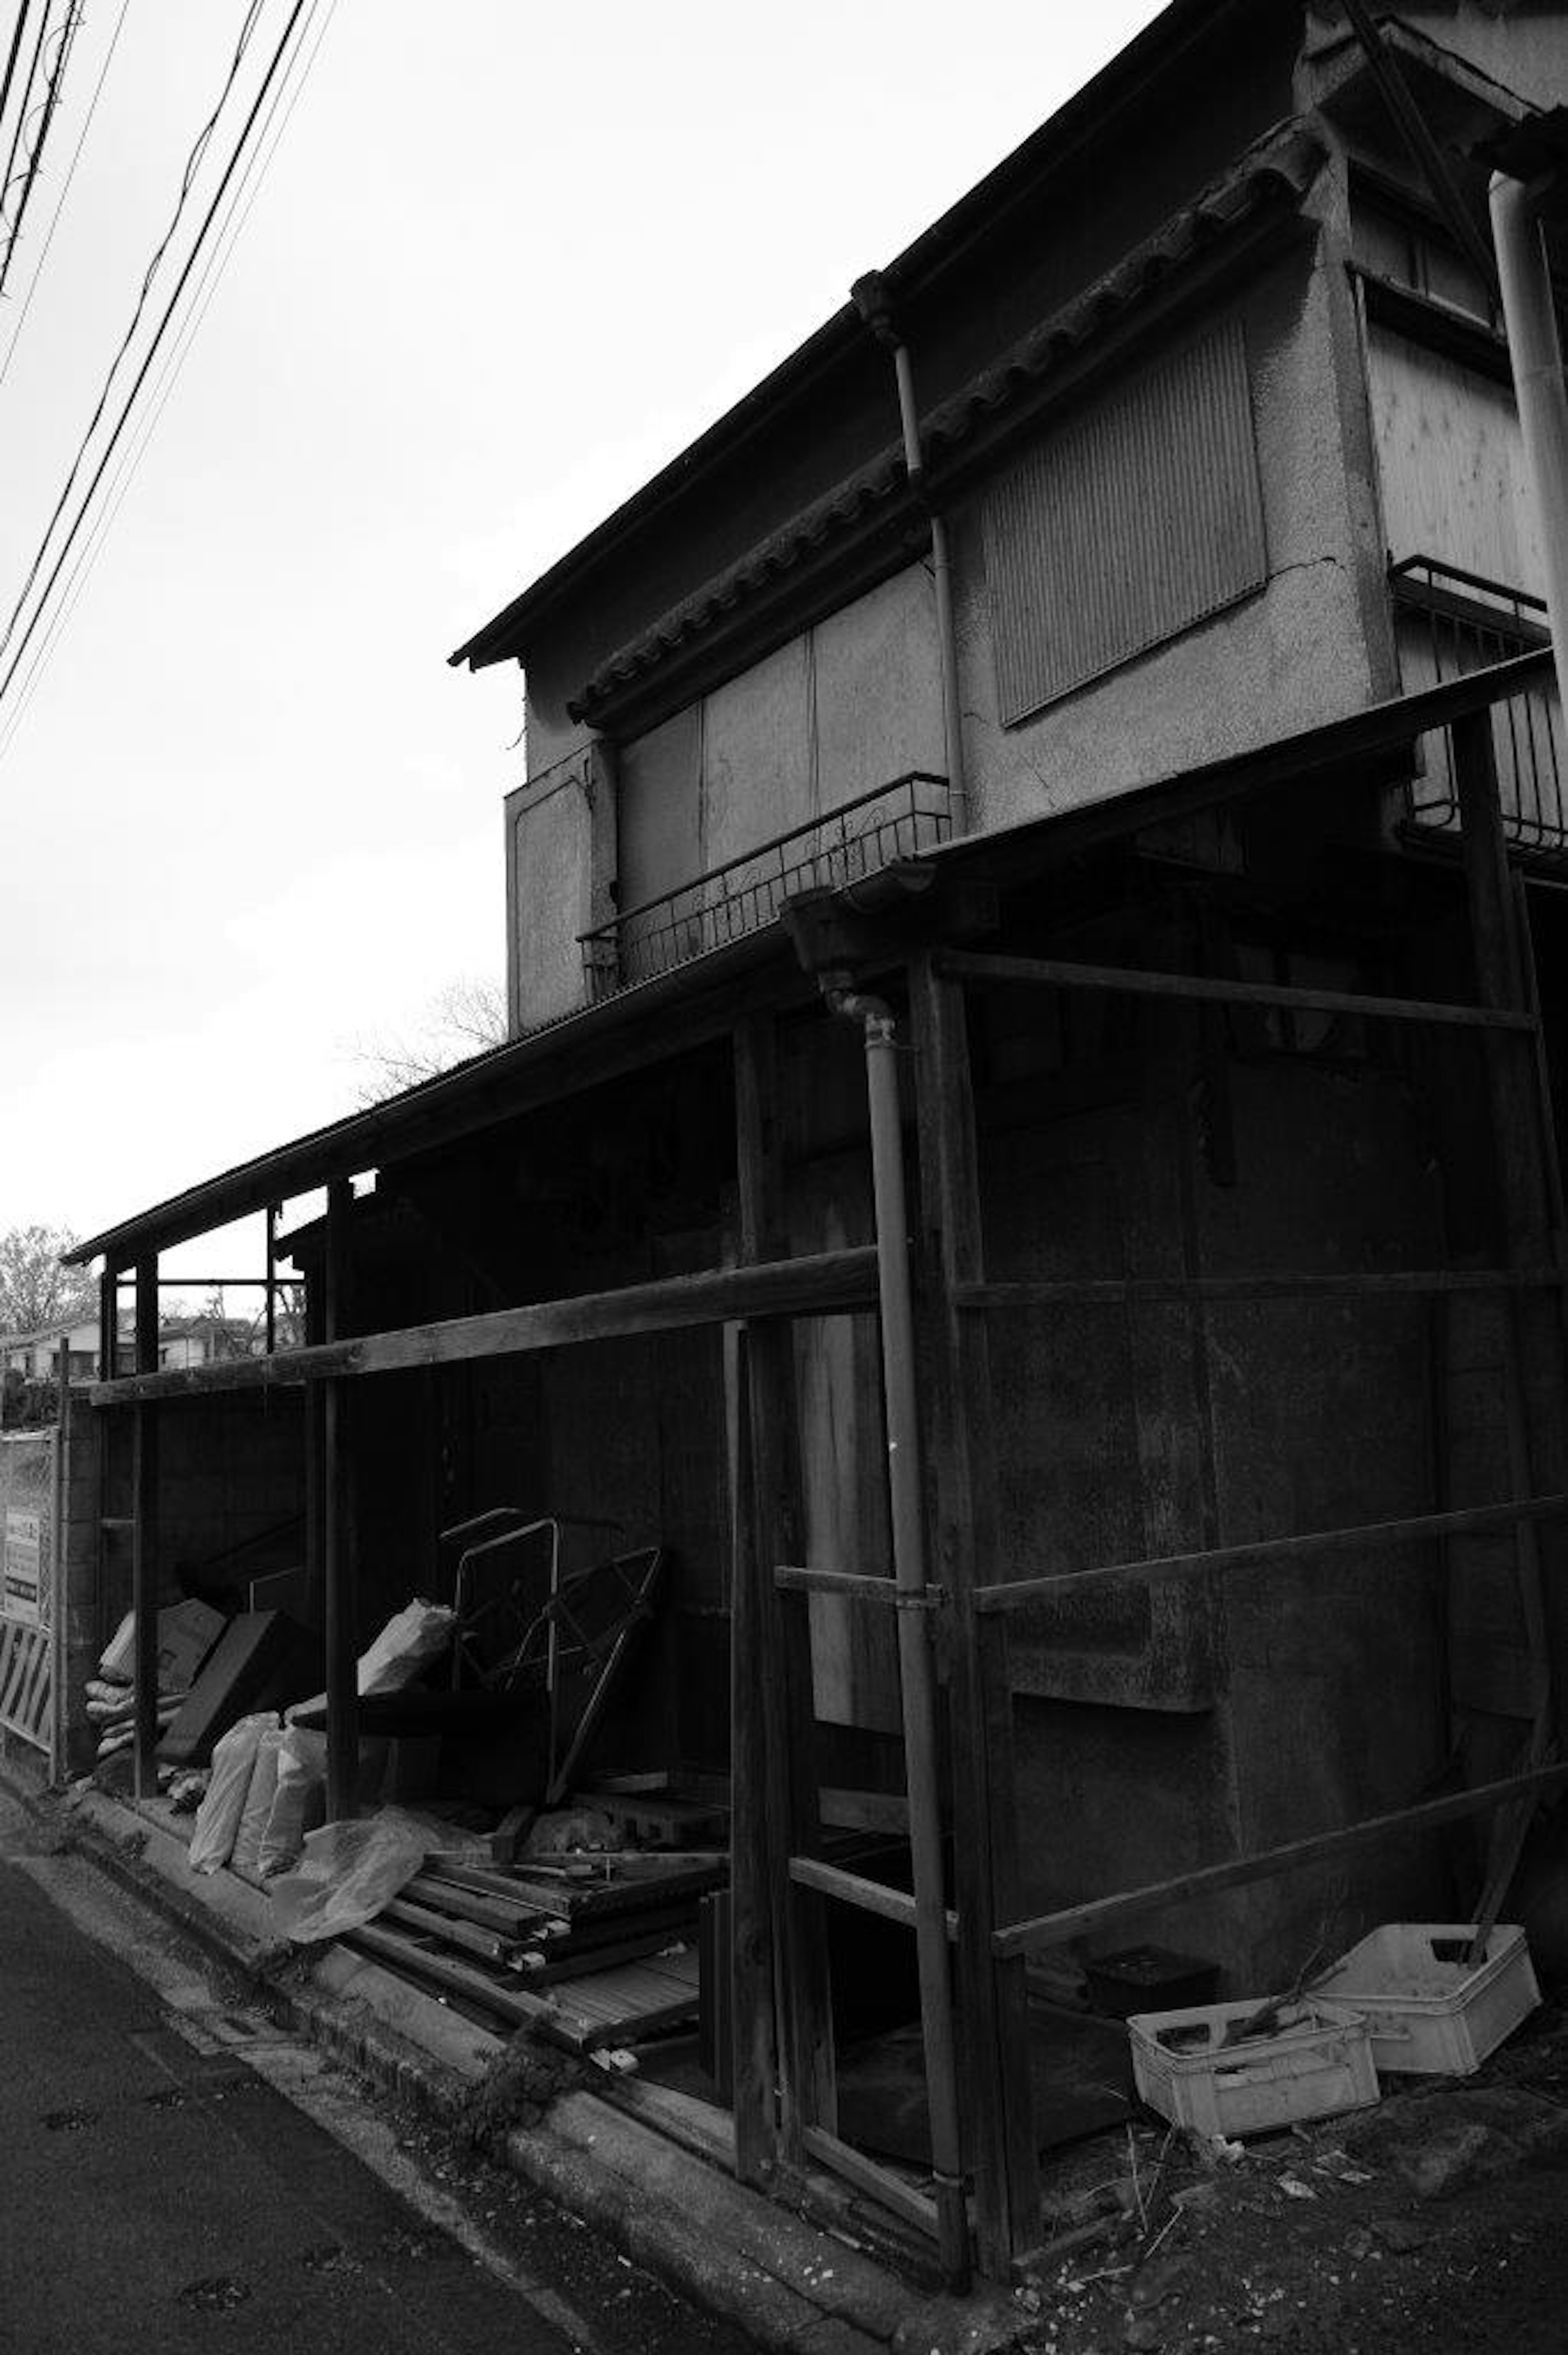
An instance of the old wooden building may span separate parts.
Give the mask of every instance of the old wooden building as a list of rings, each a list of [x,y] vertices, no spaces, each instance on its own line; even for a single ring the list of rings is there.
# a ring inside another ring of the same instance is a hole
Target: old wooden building
[[[1058,1959],[1153,1936],[1216,1965],[1227,1991],[1266,1992],[1383,1918],[1465,1918],[1517,1861],[1531,1801],[1553,1787],[1554,1684],[1563,1658],[1563,1210],[1550,1092],[1568,970],[1560,905],[1568,814],[1541,561],[1495,296],[1388,110],[1389,61],[1481,232],[1490,159],[1568,80],[1568,9],[1415,5],[1384,26],[1376,66],[1338,9],[1287,0],[1182,0],[680,458],[453,656],[524,666],[528,774],[506,800],[511,1041],[454,1071],[132,1217],[84,1247],[153,1332],[159,1252],[253,1212],[310,1288],[309,1341],[256,1361],[104,1382],[78,1412],[75,1543],[98,1564],[100,1608],[306,1554],[325,1651],[338,1800],[352,1787],[355,1648],[391,1609],[441,1580],[440,1531],[499,1505],[604,1520],[669,1552],[665,1597],[613,1721],[613,1755],[726,1788],[732,1811],[734,2163],[787,2194],[815,2169],[847,2179],[944,2258],[1001,2277],[1040,2238],[1031,2009]],[[927,2162],[895,2171],[840,2130],[835,1984],[864,1923],[905,1949],[929,2096]],[[503,1741],[462,1771],[498,1802],[520,1764]]]

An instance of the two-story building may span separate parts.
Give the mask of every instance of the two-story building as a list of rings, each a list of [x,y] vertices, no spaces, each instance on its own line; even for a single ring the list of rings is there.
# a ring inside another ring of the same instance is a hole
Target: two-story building
[[[1548,1791],[1564,1644],[1561,1194],[1549,1090],[1568,964],[1560,923],[1563,746],[1507,347],[1482,261],[1488,175],[1528,118],[1568,91],[1568,9],[1457,0],[1383,15],[1374,56],[1331,5],[1181,0],[683,454],[458,650],[454,662],[523,666],[528,769],[505,803],[512,1041],[438,1080],[209,1181],[93,1239],[107,1281],[228,1220],[328,1186],[328,1214],[288,1239],[312,1288],[311,1345],[245,1365],[139,1375],[94,1393],[106,1476],[143,1527],[143,1607],[155,1601],[160,1481],[220,1424],[232,1459],[303,1395],[292,1476],[325,1617],[350,1638],[435,1577],[440,1530],[496,1504],[606,1518],[671,1554],[666,1601],[612,1732],[614,1763],[692,1774],[731,1797],[735,2163],[783,2192],[825,2169],[961,2265],[1003,2275],[1041,2237],[1037,2155],[1055,2131],[1030,2073],[1048,1975],[1150,1937],[1262,1995],[1384,1918],[1473,1919],[1513,1885],[1532,1800]],[[832,1980],[869,1917],[917,1953],[927,2139],[896,2164],[839,2093],[849,2028]],[[355,1733],[340,1639],[330,1727],[340,1767]],[[1426,134],[1413,150],[1388,102],[1392,77]]]

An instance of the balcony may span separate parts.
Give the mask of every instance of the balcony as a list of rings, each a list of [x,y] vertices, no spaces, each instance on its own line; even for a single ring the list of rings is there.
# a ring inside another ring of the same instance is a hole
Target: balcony
[[[919,856],[949,838],[953,831],[953,796],[947,778],[914,771],[774,838],[662,895],[620,913],[612,922],[579,935],[589,1001],[597,1001],[686,964],[755,932],[777,919],[786,900],[810,889],[840,887],[879,870],[897,859]]]
[[[1544,602],[1534,595],[1419,554],[1393,567],[1390,577],[1403,689],[1412,693],[1551,644]],[[1565,793],[1563,717],[1555,686],[1542,683],[1493,706],[1492,724],[1503,820],[1508,838],[1522,851],[1557,859],[1568,856],[1568,796]],[[1423,833],[1457,833],[1459,823],[1448,737],[1443,730],[1420,740],[1416,771],[1407,788],[1407,824]]]

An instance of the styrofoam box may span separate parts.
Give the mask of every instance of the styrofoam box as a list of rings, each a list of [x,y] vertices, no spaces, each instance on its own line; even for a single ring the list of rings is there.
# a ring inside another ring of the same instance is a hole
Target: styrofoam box
[[[1497,1924],[1488,1937],[1483,1958],[1471,1967],[1463,1958],[1476,1933],[1474,1924],[1390,1923],[1365,1937],[1314,1986],[1314,1994],[1358,2012],[1367,2020],[1376,2067],[1393,2073],[1470,2074],[1540,2003],[1540,1994],[1522,1927]]]
[[[1236,2138],[1277,2130],[1292,2123],[1370,2106],[1380,2098],[1367,2024],[1357,2013],[1321,2003],[1315,1997],[1281,2007],[1281,2027],[1274,2034],[1227,2046],[1223,2041],[1228,2024],[1255,2016],[1262,1998],[1133,2016],[1128,2022],[1137,2092],[1149,2105],[1174,2123],[1205,2135]],[[1160,2041],[1162,2031],[1206,2030],[1206,2041],[1178,2051]]]

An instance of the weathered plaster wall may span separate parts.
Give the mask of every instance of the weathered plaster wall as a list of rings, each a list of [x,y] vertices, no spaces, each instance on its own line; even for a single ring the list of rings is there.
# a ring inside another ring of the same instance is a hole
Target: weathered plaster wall
[[[957,529],[965,752],[972,825],[989,828],[1097,799],[1335,717],[1369,700],[1371,677],[1356,588],[1358,545],[1324,265],[1298,255],[1276,266],[1240,300],[1252,387],[1269,573],[1267,588],[1010,728],[1001,722],[991,651],[991,590],[987,580],[982,500],[966,507]]]
[[[514,1034],[569,1011],[583,1002],[586,994],[580,933],[607,921],[613,911],[609,892],[615,869],[616,805],[607,751],[595,742],[588,741],[507,797],[504,815],[507,868],[509,1023]]]

